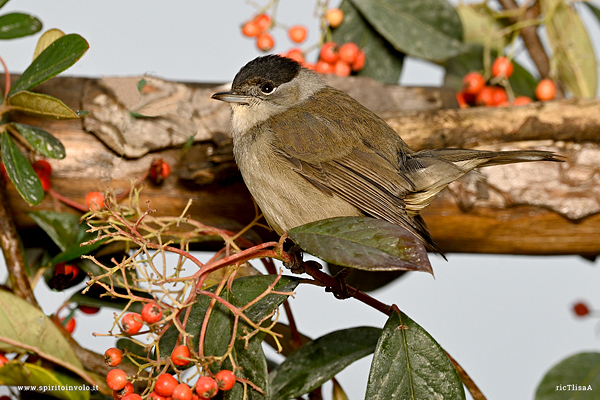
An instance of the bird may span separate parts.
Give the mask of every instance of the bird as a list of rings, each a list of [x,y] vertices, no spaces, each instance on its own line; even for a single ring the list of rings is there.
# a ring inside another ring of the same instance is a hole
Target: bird
[[[229,103],[232,109],[231,124],[234,156],[244,181],[269,225],[280,235],[295,227],[316,221],[336,217],[365,216],[384,220],[401,226],[417,237],[428,250],[444,254],[432,237],[420,213],[442,189],[455,180],[476,168],[521,162],[544,161],[563,161],[557,154],[541,150],[493,151],[454,148],[413,151],[385,121],[347,94],[326,84],[320,75],[283,56],[273,54],[255,58],[240,69],[234,78],[229,91],[212,94],[212,98]]]

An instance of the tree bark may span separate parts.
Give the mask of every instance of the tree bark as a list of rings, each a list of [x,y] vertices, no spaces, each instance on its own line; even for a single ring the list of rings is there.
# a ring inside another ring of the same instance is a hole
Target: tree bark
[[[530,163],[487,168],[456,183],[439,195],[422,213],[436,241],[445,252],[532,254],[576,254],[594,256],[600,253],[600,134],[600,100],[565,100],[508,108],[446,109],[455,105],[453,94],[445,89],[386,86],[366,80],[334,80],[332,84],[346,88],[352,95],[387,121],[413,149],[456,147],[499,149],[539,148],[554,151],[566,157],[566,163]],[[179,215],[189,199],[194,199],[189,214],[194,218],[216,226],[238,229],[255,217],[255,208],[233,161],[228,128],[230,114],[226,105],[209,100],[210,93],[223,89],[215,85],[181,84],[157,81],[139,98],[134,95],[133,100],[121,90],[124,85],[94,79],[58,77],[41,86],[39,91],[58,97],[74,109],[89,109],[91,114],[84,120],[56,121],[19,114],[12,115],[16,121],[40,127],[54,134],[66,146],[67,156],[64,160],[49,160],[53,167],[52,187],[57,192],[82,204],[88,191],[126,191],[132,181],[144,175],[154,159],[162,158],[171,164],[174,173],[159,187],[146,182],[141,198],[162,215]],[[20,198],[13,185],[8,184],[8,197],[17,227],[21,230],[35,227],[26,213],[33,210],[69,209],[48,196],[39,206],[30,207]],[[187,140],[190,129],[194,131],[196,143],[184,151],[179,146]],[[113,117],[118,114],[121,122],[152,124],[138,128],[130,124],[123,130]],[[148,136],[157,126],[167,132],[167,136]],[[176,129],[182,124],[187,124],[179,135]],[[163,92],[163,97],[145,98]],[[183,110],[193,103],[192,110]]]

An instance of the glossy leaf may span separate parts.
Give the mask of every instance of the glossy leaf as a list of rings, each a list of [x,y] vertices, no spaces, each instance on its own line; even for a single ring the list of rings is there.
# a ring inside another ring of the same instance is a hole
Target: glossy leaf
[[[0,16],[0,40],[18,38],[31,35],[36,33],[42,29],[42,25],[41,21],[32,15],[21,13],[11,13]]]
[[[585,400],[590,400],[597,399],[598,395],[597,391],[600,386],[600,353],[596,352],[588,352],[574,355],[563,360],[551,368],[540,383],[536,391],[535,400],[566,400],[570,399]]]
[[[395,311],[387,321],[377,345],[370,370],[367,388],[366,399],[373,400],[404,399],[436,400],[441,399],[466,399],[462,383],[455,369],[444,351],[439,345],[425,330],[404,314]]]
[[[0,134],[0,144],[2,159],[9,177],[22,197],[26,201],[31,205],[37,205],[44,199],[44,192],[38,177],[30,163],[17,147],[6,131]]]
[[[424,245],[412,234],[398,225],[382,220],[364,217],[337,217],[314,222],[291,229],[288,233],[291,239],[299,245],[303,250],[328,262],[342,266],[375,271],[406,270],[421,271],[433,273]]]
[[[266,358],[261,344],[264,334],[259,334],[250,339],[246,349],[244,341],[238,340],[235,344],[233,355],[235,357],[236,363],[242,369],[236,370],[236,376],[250,381],[266,392],[269,390],[268,373]],[[237,382],[231,390],[224,393],[223,400],[236,400],[243,399],[244,389],[241,383]],[[263,400],[269,398],[256,390],[248,389],[246,400]],[[220,368],[232,370],[232,366],[229,359]]]
[[[399,79],[403,64],[404,54],[398,51],[373,28],[356,9],[350,0],[344,0],[339,7],[344,12],[344,19],[342,23],[338,28],[334,29],[332,39],[337,43],[353,42],[359,46],[366,56],[366,62],[364,68],[357,73],[358,76],[366,76],[381,82],[389,84],[397,84]]]
[[[48,235],[59,248],[64,251],[73,245],[76,241],[78,235],[79,225],[79,218],[76,214],[51,211],[35,211],[27,213]]]
[[[52,388],[58,388],[69,386],[80,388],[85,387],[82,381],[64,373],[56,370],[49,370],[40,366],[30,363],[10,362],[0,368],[0,385],[13,386],[29,386],[41,388],[48,388],[43,393],[52,397],[65,400],[86,400],[90,398],[90,390],[49,390]]]
[[[28,90],[38,85],[65,70],[71,66],[85,54],[89,47],[87,41],[77,34],[70,34],[56,40],[50,45],[35,59],[14,84],[9,93],[9,97],[19,92]]]
[[[17,123],[11,123],[18,130],[34,149],[46,157],[57,159],[63,159],[66,155],[65,149],[61,142],[52,135],[44,130],[36,127]]]
[[[556,63],[559,78],[575,96],[591,98],[596,96],[597,82],[597,66],[596,57],[587,31],[577,12],[568,4],[561,0],[544,0],[540,2],[543,15],[547,15],[546,27],[548,39],[553,51],[553,59]]]
[[[36,47],[34,51],[33,59],[37,58],[48,46],[61,37],[65,36],[64,32],[58,29],[50,29],[42,34],[38,40]]]
[[[0,350],[9,352],[14,350],[14,346],[6,344],[6,339],[33,352],[43,358],[50,356],[61,361],[72,370],[83,372],[83,368],[73,349],[54,323],[39,309],[11,293],[0,290]]]
[[[16,108],[20,111],[27,113],[60,119],[75,119],[79,116],[60,100],[51,96],[44,94],[25,91],[21,91],[14,94],[8,98],[8,104]]]
[[[440,62],[457,55],[466,50],[463,40],[463,32],[461,23],[457,13],[449,2],[445,0],[352,0],[352,2],[369,23],[388,41],[399,51],[408,55],[432,61]]]
[[[320,386],[353,362],[373,352],[382,329],[371,327],[357,327],[336,331],[328,334],[308,343],[286,358],[284,362],[270,372],[269,377],[271,388],[271,400],[285,400],[301,396]]]

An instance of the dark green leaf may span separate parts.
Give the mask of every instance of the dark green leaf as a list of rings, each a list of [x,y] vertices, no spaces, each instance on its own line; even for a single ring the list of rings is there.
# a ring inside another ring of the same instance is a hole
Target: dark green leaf
[[[433,273],[424,245],[412,234],[400,226],[383,220],[364,217],[337,217],[314,222],[291,229],[288,233],[291,239],[295,242],[305,251],[333,264],[360,269],[377,271],[404,270],[422,271]]]
[[[20,13],[11,13],[0,16],[0,39],[9,39],[18,38],[34,34],[42,29],[42,22],[32,15]]]
[[[10,0],[0,0],[0,8],[1,8]]]
[[[581,3],[585,4],[589,9],[590,9],[600,24],[600,9],[595,6],[592,3],[585,1]]]
[[[32,147],[46,157],[58,159],[62,159],[66,156],[65,149],[61,142],[49,133],[39,128],[27,125],[16,123],[11,123],[23,136],[30,144]]]
[[[116,347],[122,350],[126,350],[141,357],[148,357],[148,353],[144,347],[138,344],[127,338],[122,338],[117,340]]]
[[[9,93],[10,96],[21,91],[28,90],[38,85],[65,70],[71,66],[84,55],[89,47],[87,41],[77,34],[70,34],[56,40],[41,53],[22,74],[12,87]]]
[[[395,311],[387,321],[376,348],[370,371],[367,388],[366,398],[370,400],[406,399],[434,400],[443,399],[466,399],[462,383],[455,369],[444,351],[439,345],[425,330],[404,314]]]
[[[600,386],[600,353],[596,352],[589,352],[574,355],[563,360],[556,365],[546,374],[536,390],[535,400],[566,400],[570,399],[585,400],[599,399],[597,391]]]
[[[240,340],[236,341],[233,354],[237,364],[242,370],[236,370],[236,376],[249,380],[264,391],[268,392],[269,388],[267,363],[261,343],[264,334],[259,334],[250,339],[246,349],[244,342]],[[225,393],[223,397],[224,400],[236,400],[243,399],[244,388],[242,384],[237,382],[231,390]],[[250,389],[248,392],[247,400],[262,400],[268,397],[255,390]],[[229,359],[222,365],[221,369],[227,369],[231,370],[231,365]]]
[[[17,189],[20,195],[31,205],[37,205],[44,199],[44,192],[38,177],[33,168],[25,156],[19,150],[7,132],[0,133],[0,145],[2,155],[2,159],[9,177]]]
[[[285,400],[303,395],[320,386],[353,362],[373,352],[382,329],[371,327],[356,327],[333,332],[308,343],[292,354],[281,364],[269,374],[272,400]]]
[[[445,0],[352,0],[352,2],[368,22],[388,41],[399,51],[408,55],[436,62],[440,62],[461,53],[467,49],[463,43],[463,32],[461,23],[457,13],[450,3]]]
[[[64,251],[71,247],[76,241],[79,229],[79,218],[76,214],[51,211],[35,211],[27,213],[48,235],[59,248]]]
[[[403,64],[404,54],[398,51],[373,28],[362,16],[354,6],[350,0],[344,0],[339,8],[344,12],[344,19],[342,24],[337,28],[333,30],[333,41],[342,44],[348,42],[352,42],[358,45],[365,53],[367,60],[364,67],[357,75],[362,76],[366,76],[387,84],[396,84],[398,83]]]
[[[61,101],[51,96],[43,94],[25,91],[20,91],[9,97],[7,103],[12,106],[23,112],[61,119],[74,119],[79,118],[77,114]]]

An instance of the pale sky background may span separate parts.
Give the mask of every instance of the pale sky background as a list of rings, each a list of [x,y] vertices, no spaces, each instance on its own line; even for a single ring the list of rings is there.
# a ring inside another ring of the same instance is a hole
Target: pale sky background
[[[568,356],[584,351],[598,351],[600,346],[597,320],[575,318],[571,310],[574,303],[583,299],[593,306],[600,307],[599,265],[575,256],[552,257],[499,256],[448,254],[448,263],[436,255],[431,257],[436,278],[415,272],[373,295],[381,301],[396,304],[431,334],[468,372],[489,399],[532,399],[537,385],[550,367]],[[205,1],[109,0],[103,1],[49,0],[11,0],[0,12],[18,11],[31,12],[43,21],[45,29],[58,28],[68,33],[79,33],[90,42],[90,51],[64,75],[94,77],[148,74],[172,80],[207,82],[229,82],[242,65],[259,55],[252,40],[240,36],[240,24],[254,14],[254,9],[243,0]],[[338,329],[366,325],[383,327],[386,317],[352,299],[340,301],[321,289],[302,285],[291,302],[300,331],[314,338]],[[107,332],[113,310],[103,310],[99,316],[76,315],[78,326],[73,336],[86,347],[102,353],[113,344],[112,340],[91,337],[91,332]],[[317,39],[316,21],[313,17],[314,2],[281,0],[278,19],[290,25],[300,23],[309,26],[309,42]],[[12,72],[22,72],[29,63],[39,34],[31,38],[0,42],[0,53]],[[369,356],[346,369],[338,377],[351,400],[363,399],[371,361]],[[416,61],[407,61],[401,79],[401,84],[439,86],[443,79],[443,71],[434,65]],[[52,313],[70,294],[49,292],[42,282],[35,291],[46,313]],[[291,46],[281,30],[275,37],[279,44],[274,51],[283,51]],[[592,29],[596,46],[600,33],[592,20],[586,19]],[[0,281],[6,278],[5,267],[0,264]]]

